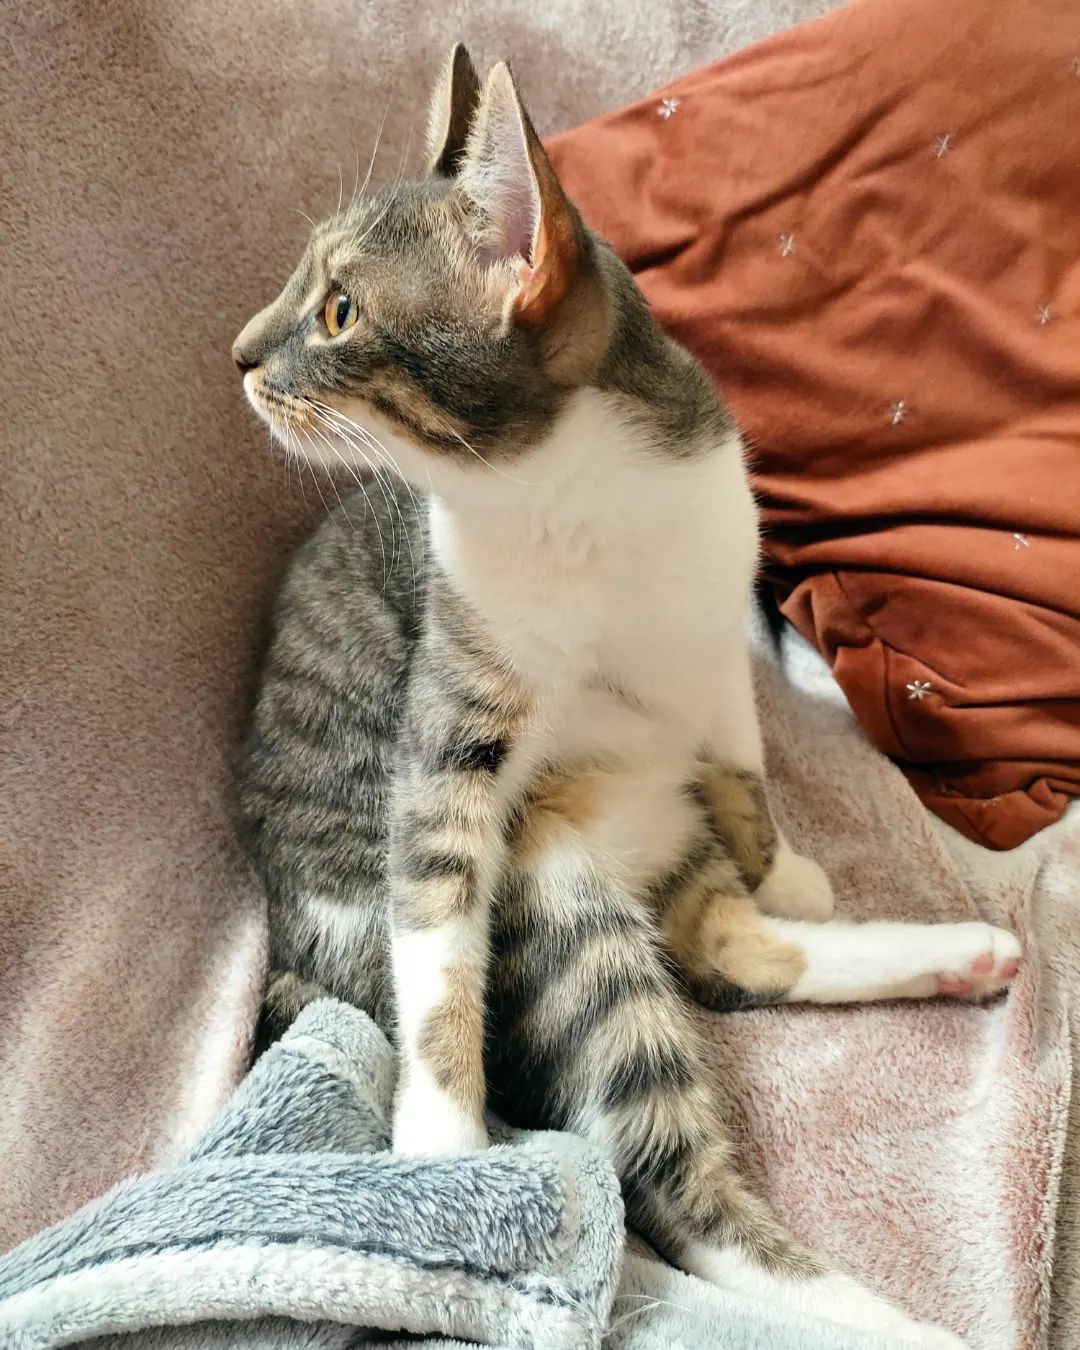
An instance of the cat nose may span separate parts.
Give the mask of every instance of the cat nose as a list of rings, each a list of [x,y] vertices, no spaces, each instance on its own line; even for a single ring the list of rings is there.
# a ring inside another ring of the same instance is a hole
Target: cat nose
[[[250,357],[250,353],[243,348],[238,341],[233,344],[231,351],[232,358],[243,375],[250,370],[255,368],[258,362]]]

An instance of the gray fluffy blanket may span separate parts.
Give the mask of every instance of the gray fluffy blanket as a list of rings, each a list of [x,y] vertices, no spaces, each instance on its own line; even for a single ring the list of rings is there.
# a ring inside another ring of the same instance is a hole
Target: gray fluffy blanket
[[[445,1348],[462,1343],[555,1350],[604,1345],[626,1350],[703,1350],[872,1350],[883,1343],[785,1317],[782,1310],[727,1296],[646,1256],[624,1251],[623,1213],[617,1182],[607,1160],[581,1140],[566,1134],[510,1135],[486,1153],[447,1159],[401,1158],[385,1151],[395,1063],[388,1042],[365,1014],[328,1000],[309,1007],[282,1041],[263,1056],[194,1151],[178,1166],[123,1182],[102,1198],[0,1259],[0,1344],[7,1350],[39,1350],[73,1344],[118,1350],[253,1350],[341,1350],[355,1346],[386,1346],[402,1331]]]

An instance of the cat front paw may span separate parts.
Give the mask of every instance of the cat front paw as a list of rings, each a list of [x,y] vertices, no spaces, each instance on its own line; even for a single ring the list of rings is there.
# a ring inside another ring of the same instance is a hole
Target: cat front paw
[[[475,1152],[488,1148],[488,1138],[484,1121],[466,1112],[451,1098],[432,1084],[406,1085],[399,1093],[395,1108],[393,1128],[393,1152],[411,1156],[445,1156]]]
[[[754,902],[762,912],[773,917],[818,922],[823,922],[832,917],[835,902],[831,883],[822,868],[812,859],[796,853],[782,840],[772,867],[753,896]]]

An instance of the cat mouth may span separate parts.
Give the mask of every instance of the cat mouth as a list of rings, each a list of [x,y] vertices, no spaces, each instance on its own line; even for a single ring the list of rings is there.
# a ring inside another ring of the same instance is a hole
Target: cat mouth
[[[249,371],[244,377],[243,383],[246,396],[253,407],[265,420],[272,422],[278,421],[300,429],[298,424],[309,421],[309,411],[304,401],[272,383],[255,371]]]
[[[243,382],[245,394],[251,407],[268,426],[271,432],[287,449],[294,445],[298,437],[310,433],[314,427],[313,409],[307,401],[274,384],[257,371],[253,370],[245,374]]]
[[[275,384],[257,371],[248,371],[243,378],[247,400],[287,455],[326,471],[337,463],[354,479],[358,472],[376,473],[379,467],[387,467],[388,456],[381,444],[367,431],[330,404],[318,398],[297,395]]]

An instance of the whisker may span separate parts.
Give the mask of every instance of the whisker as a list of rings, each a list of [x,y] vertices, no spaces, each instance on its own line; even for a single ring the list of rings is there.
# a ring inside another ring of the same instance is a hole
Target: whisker
[[[315,471],[314,467],[309,463],[312,473],[312,479],[320,500],[327,515],[330,515],[330,509],[326,500],[322,493],[319,483],[318,475]],[[325,473],[325,464],[323,463],[321,455],[318,455],[319,462]],[[297,434],[297,443],[299,448],[299,437]]]
[[[363,481],[355,466],[349,463],[336,447],[330,437],[319,427],[311,427],[310,429],[331,452],[359,487],[363,489],[364,485]],[[335,428],[319,415],[315,409],[309,410],[326,426],[336,435],[339,434]],[[370,464],[359,447],[349,446],[359,453],[370,468]]]
[[[353,239],[352,244],[353,249],[359,249],[386,215],[393,202],[394,194],[404,180],[404,173],[406,162],[411,146],[411,132],[403,151],[397,175],[387,195],[386,203],[376,218],[360,236]]]
[[[336,431],[349,443],[350,437],[357,438],[378,456],[385,471],[393,473],[395,480],[401,482],[410,493],[415,505],[416,499],[408,482],[400,472],[396,463],[387,449],[377,437],[368,429],[357,423],[338,410],[316,400],[317,409],[324,418],[328,418]],[[364,460],[376,474],[377,470],[365,454]]]
[[[425,514],[409,480],[400,473],[387,450],[376,437],[371,436],[371,447],[389,466],[387,471],[393,473],[396,481],[401,483],[408,494],[413,507],[418,525],[418,537],[421,559],[421,572],[426,576],[426,549],[425,532],[423,525]],[[415,569],[414,571],[414,601],[415,599]],[[398,509],[400,515],[400,505]]]
[[[384,539],[379,518],[362,479],[353,466],[348,463],[325,434],[316,430],[316,434],[323,440],[354,478],[367,506],[368,512],[375,525],[378,538],[383,572],[383,582],[381,593],[384,593],[393,569],[388,567]],[[358,451],[367,463],[362,451]]]
[[[276,463],[280,460],[283,468],[283,480],[286,497],[291,491],[291,477],[290,473],[291,463],[291,458],[287,450],[279,454],[281,448],[276,441],[271,428],[267,426],[267,445],[272,461]]]
[[[541,482],[515,478],[488,460],[478,451],[454,428],[444,421],[443,426],[446,433],[454,437],[471,453],[493,472],[518,486],[537,487],[546,486]],[[387,457],[388,461],[393,464],[392,456],[370,431],[353,422],[338,411],[323,403],[318,404],[323,410],[341,418],[363,436],[375,442]]]
[[[356,453],[371,472],[383,495],[389,513],[390,503],[385,485],[378,469],[371,461],[360,444],[349,436],[316,406],[316,400],[305,399],[309,412],[317,418]],[[329,440],[328,443],[339,460],[352,475],[363,492],[371,507],[370,500],[367,496],[365,487],[355,468],[348,463]],[[382,545],[381,525],[373,507],[372,512],[380,537],[380,545]],[[396,552],[396,538],[394,538],[391,566]]]
[[[396,470],[396,465],[387,449],[370,429],[356,422],[338,409],[317,399],[311,399],[307,401],[322,412],[379,448],[387,458],[387,462]]]
[[[310,504],[307,499],[303,476],[303,458],[299,455],[295,455],[298,472],[298,480],[302,498],[306,508],[310,511]],[[286,436],[286,455],[290,458],[294,458],[293,443],[293,430],[286,422],[284,428]]]
[[[360,453],[380,482],[378,471],[344,431],[347,427],[351,435],[358,435],[363,441],[380,459],[394,475],[395,481],[401,483],[409,494],[419,525],[424,520],[424,513],[413,489],[407,478],[401,473],[387,448],[370,430],[353,421],[344,414],[319,400],[307,400],[314,410],[318,409],[331,419],[337,432]],[[399,502],[395,492],[394,503],[406,540],[413,566],[414,596],[417,573],[412,551],[412,537],[405,523]],[[423,529],[419,529],[421,568],[426,575],[426,543]]]
[[[350,208],[355,201],[359,177],[359,166],[360,162],[359,147],[356,135],[355,123],[350,122],[350,137],[354,153],[354,182],[349,201]]]
[[[363,202],[371,178],[384,129],[387,115],[384,111],[379,125],[364,181],[359,190],[359,201],[357,197],[357,184],[359,177],[359,154],[357,149],[357,170],[353,193],[350,203],[350,211],[354,206]]]
[[[351,242],[351,248],[358,251],[378,226],[386,215],[392,204],[392,193],[388,196],[384,205],[375,218],[361,234],[354,236]]]
[[[352,531],[355,532],[356,528],[349,516],[347,509],[339,491],[332,471],[324,465],[324,471],[333,490],[340,509]],[[306,441],[319,456],[320,464],[324,463],[321,455],[311,438],[311,433],[317,430],[311,427],[305,434]],[[319,434],[319,438],[333,450],[332,446],[320,432],[315,434]]]
[[[391,509],[396,511],[409,553],[414,589],[416,584],[417,571],[410,533],[392,485],[388,491],[379,469],[370,459],[353,432],[364,433],[364,429],[330,408],[329,412],[334,416],[328,416],[317,405],[318,401],[308,399],[309,410],[344,441],[363,461],[371,471],[384,499],[392,532],[392,547],[391,570],[396,566],[397,550],[397,537],[394,529]],[[344,458],[331,446],[339,460],[356,476],[355,472]],[[348,430],[334,420],[336,416],[353,430]]]
[[[543,483],[515,478],[488,460],[478,451],[459,433],[453,427],[446,425],[447,432],[460,442],[463,446],[493,472],[510,482],[520,486],[537,487],[546,486]]]
[[[325,432],[318,427],[313,426],[308,429],[320,439],[328,447],[339,462],[356,483],[358,487],[364,487],[363,481],[355,466],[349,463],[341,454]],[[322,420],[324,425],[330,426],[323,418]],[[357,453],[363,453],[356,447],[352,447],[357,449]]]
[[[310,400],[312,407],[318,410],[324,417],[328,417],[334,425],[343,428],[362,440],[368,447],[381,453],[381,457],[388,466],[393,469],[398,478],[397,467],[385,447],[369,429],[354,421],[338,410],[318,400]]]

